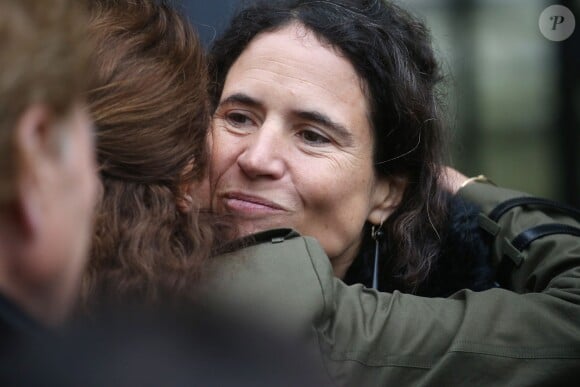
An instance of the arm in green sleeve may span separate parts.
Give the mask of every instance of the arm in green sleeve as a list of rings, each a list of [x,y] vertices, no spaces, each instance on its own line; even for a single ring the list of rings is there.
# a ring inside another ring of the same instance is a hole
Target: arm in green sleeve
[[[579,223],[563,213],[546,209],[541,210],[525,207],[517,207],[511,210],[501,217],[497,223],[490,220],[486,216],[499,204],[509,199],[520,197],[528,195],[519,192],[480,183],[472,183],[460,190],[458,194],[462,197],[480,206],[483,213],[480,217],[480,224],[494,235],[492,250],[492,261],[497,267],[503,259],[510,259],[509,255],[514,255],[514,251],[520,253],[512,246],[512,241],[522,232],[536,226],[557,223],[576,227],[580,227]],[[571,270],[577,270],[580,263],[580,238],[568,235],[558,234],[544,237],[535,241],[517,257],[521,262],[512,270],[507,286],[517,292],[537,292],[544,291],[553,280],[567,278],[566,271]]]

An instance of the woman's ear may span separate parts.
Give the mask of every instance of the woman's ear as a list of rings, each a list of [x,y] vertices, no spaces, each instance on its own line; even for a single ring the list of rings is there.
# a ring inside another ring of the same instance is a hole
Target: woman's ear
[[[200,179],[180,184],[178,195],[176,199],[176,205],[178,210],[184,213],[191,211],[195,207],[197,209],[209,209],[210,205],[210,190],[208,173],[206,170]],[[181,176],[185,176],[193,171],[196,167],[195,160],[192,160],[184,169]]]
[[[187,181],[180,184],[178,188],[178,192],[176,200],[176,204],[177,208],[181,213],[186,213],[192,210],[193,200],[191,192],[192,188],[192,183],[190,179],[186,179]],[[184,168],[181,174],[181,179],[189,175],[193,170],[195,164],[195,160],[191,160]]]
[[[176,200],[176,204],[177,208],[180,212],[185,213],[190,212],[193,207],[193,199],[190,193],[184,192],[179,195],[179,196]]]
[[[371,200],[372,200],[369,214],[367,221],[376,225],[383,223],[397,208],[400,204],[407,185],[407,179],[400,177],[392,177],[379,177],[376,181]]]

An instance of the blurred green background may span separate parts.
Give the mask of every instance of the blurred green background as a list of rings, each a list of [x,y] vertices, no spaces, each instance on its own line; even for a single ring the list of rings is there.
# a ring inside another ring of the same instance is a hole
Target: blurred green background
[[[435,48],[447,76],[446,88],[450,128],[454,136],[453,149],[454,166],[469,175],[485,173],[499,184],[579,206],[580,156],[579,152],[580,138],[580,48],[578,30],[565,42],[554,42],[547,39],[539,32],[539,16],[546,7],[553,4],[565,5],[579,18],[578,2],[554,2],[539,0],[408,0],[398,2],[422,18],[432,31]]]
[[[565,202],[580,207],[580,61],[580,1],[510,0],[398,0],[397,3],[422,19],[432,31],[433,43],[446,77],[443,91],[446,95],[446,109],[452,140],[452,164],[467,175],[485,174],[500,185]],[[210,4],[196,0],[185,0],[183,4],[207,45],[224,26],[240,1],[232,0],[215,0]],[[577,27],[572,36],[563,42],[551,42],[540,33],[539,18],[542,11],[552,3],[567,6],[576,17]]]

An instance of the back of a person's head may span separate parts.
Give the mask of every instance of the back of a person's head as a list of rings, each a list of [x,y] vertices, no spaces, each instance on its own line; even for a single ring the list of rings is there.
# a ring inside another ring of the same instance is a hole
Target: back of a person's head
[[[207,161],[206,137],[209,120],[206,65],[202,46],[185,16],[168,2],[159,0],[93,0],[88,2],[90,13],[89,33],[96,46],[96,78],[88,99],[96,128],[97,152],[102,184],[102,195],[96,218],[96,227],[89,270],[84,287],[88,299],[112,296],[120,299],[127,296],[160,301],[163,291],[176,292],[194,282],[201,264],[209,255],[213,238],[212,227],[198,215],[195,194],[186,188],[203,177]],[[183,210],[177,203],[193,206],[193,211]]]
[[[14,181],[19,165],[19,157],[15,148],[14,133],[13,129],[22,113],[32,104],[44,104],[56,115],[64,115],[81,97],[86,88],[89,59],[89,47],[86,43],[82,20],[83,14],[76,5],[74,0],[0,0],[0,177],[0,208],[10,202],[14,194]]]
[[[203,49],[193,29],[183,14],[170,3],[162,0],[91,0],[89,32],[96,45],[97,72],[94,86],[89,96],[90,107],[97,127],[98,154],[102,175],[137,183],[167,186],[176,190],[181,181],[200,176],[207,157],[205,143],[206,130],[209,120],[209,112],[207,104],[207,77]],[[180,172],[193,160],[197,166],[184,177]]]

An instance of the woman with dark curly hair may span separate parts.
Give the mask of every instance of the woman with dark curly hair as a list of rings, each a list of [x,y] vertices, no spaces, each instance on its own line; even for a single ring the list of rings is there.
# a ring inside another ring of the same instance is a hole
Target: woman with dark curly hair
[[[442,78],[425,26],[401,8],[385,1],[267,1],[247,7],[234,18],[229,28],[213,45],[211,50],[212,98],[215,115],[212,177],[215,187],[214,208],[221,212],[234,214],[241,231],[247,233],[282,225],[291,227],[320,241],[331,260],[336,275],[349,283],[360,283],[386,291],[398,290],[422,295],[444,296],[464,288],[483,290],[494,286],[487,258],[488,251],[477,228],[477,212],[473,207],[451,196],[442,183],[446,155],[444,126],[437,87]],[[461,262],[451,259],[463,255]]]

